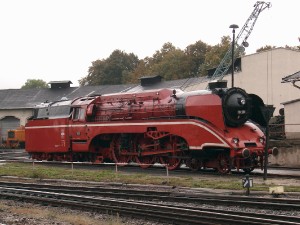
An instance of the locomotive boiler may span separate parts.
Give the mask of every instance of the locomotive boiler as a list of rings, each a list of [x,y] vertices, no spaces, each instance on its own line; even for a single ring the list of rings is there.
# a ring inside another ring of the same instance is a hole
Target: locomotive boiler
[[[146,168],[158,162],[166,166],[171,170],[178,168],[183,163],[194,171],[203,168],[213,168],[222,173],[227,173],[233,168],[250,171],[258,167],[263,167],[266,138],[262,128],[266,125],[263,112],[265,105],[259,96],[248,94],[241,88],[229,88],[212,87],[211,90],[202,90],[187,92],[179,90],[166,89],[150,90],[132,93],[121,93],[90,96],[44,104],[37,107],[33,116],[26,125],[26,151],[31,154],[33,159],[42,160],[75,161],[86,161],[95,163],[112,162],[125,165],[130,162],[136,162],[141,168]],[[274,149],[269,149],[267,153],[272,153]]]

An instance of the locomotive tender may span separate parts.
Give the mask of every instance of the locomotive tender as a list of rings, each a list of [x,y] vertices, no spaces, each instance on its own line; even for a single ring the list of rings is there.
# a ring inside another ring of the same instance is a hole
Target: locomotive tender
[[[133,93],[121,93],[81,97],[73,100],[66,100],[50,103],[44,103],[36,108],[33,116],[26,125],[26,151],[31,154],[33,159],[42,160],[75,161],[86,161],[95,163],[110,162],[125,164],[132,161],[138,163],[142,168],[146,168],[158,162],[166,166],[171,170],[175,169],[184,163],[193,170],[197,170],[201,168],[213,168],[222,173],[227,173],[233,168],[250,171],[258,167],[263,168],[265,143],[266,138],[261,128],[266,125],[262,110],[265,106],[260,97],[246,93],[243,89],[212,86],[211,90],[203,90],[184,92],[180,90],[164,89],[151,90]],[[268,153],[272,153],[274,149],[269,149]]]

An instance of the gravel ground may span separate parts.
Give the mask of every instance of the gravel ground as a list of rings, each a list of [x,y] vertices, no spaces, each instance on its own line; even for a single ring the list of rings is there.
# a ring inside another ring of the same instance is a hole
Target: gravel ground
[[[131,218],[121,217],[117,215],[111,215],[92,212],[84,212],[61,207],[52,207],[44,206],[28,203],[9,200],[0,200],[0,225],[159,225],[164,225],[161,223],[151,221],[147,221],[140,219],[135,219]]]

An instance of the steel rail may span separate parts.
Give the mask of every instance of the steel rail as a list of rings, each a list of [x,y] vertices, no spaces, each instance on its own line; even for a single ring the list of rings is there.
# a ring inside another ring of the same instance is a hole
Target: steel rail
[[[75,195],[55,193],[12,188],[1,188],[0,195],[3,197],[7,197],[20,199],[24,199],[45,204],[45,203],[75,207],[82,209],[87,209],[117,212],[123,215],[127,215],[142,217],[148,217],[154,219],[167,222],[173,222],[177,224],[300,224],[283,220],[278,220],[259,218],[256,213],[252,217],[246,216],[234,215],[226,213],[221,213],[209,211],[204,211],[200,209],[187,209],[186,207],[161,205],[154,203],[149,203],[107,198],[90,197]]]
[[[264,208],[290,209],[297,210],[300,204],[300,199],[280,199],[258,198],[254,198],[233,196],[215,195],[199,193],[195,194],[179,193],[172,191],[159,191],[131,190],[102,187],[74,187],[76,188],[68,186],[47,185],[41,184],[0,182],[0,186],[14,188],[35,190],[36,191],[43,191],[49,193],[60,193],[78,195],[91,196],[95,197],[97,196],[122,199],[131,199],[149,201],[180,202],[198,204],[213,204],[230,205],[247,207]],[[260,218],[283,220],[282,216],[269,215],[261,214]],[[228,214],[237,213],[228,211],[211,209],[200,209],[203,211],[208,211],[218,213],[226,213]],[[289,218],[285,217],[284,220],[288,220],[291,222],[296,222],[300,220],[297,216],[296,218],[292,217]],[[243,213],[243,216],[251,216],[251,213]],[[193,210],[193,207],[184,207],[187,209]],[[164,203],[161,205],[165,205],[168,203]]]
[[[45,184],[27,183],[14,182],[0,181],[0,187],[10,187],[40,191],[56,192],[59,193],[84,195],[95,196],[101,196],[130,199],[128,198],[147,200],[165,200],[177,202],[192,203],[223,203],[227,205],[240,203],[241,205],[248,206],[275,208],[282,210],[288,210],[292,209],[300,211],[300,199],[288,198],[266,198],[250,196],[242,196],[219,194],[212,193],[214,194],[192,191],[194,192],[186,192],[186,189],[176,188],[162,191],[160,190],[145,190],[126,188],[126,185],[119,185],[117,187],[105,186],[88,186],[90,187],[84,186],[56,185]],[[258,203],[261,206],[257,206]]]

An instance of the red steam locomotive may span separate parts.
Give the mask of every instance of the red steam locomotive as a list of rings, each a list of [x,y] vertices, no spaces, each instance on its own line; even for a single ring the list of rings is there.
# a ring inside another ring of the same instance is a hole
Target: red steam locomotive
[[[138,163],[142,168],[146,168],[158,162],[162,163],[172,170],[178,168],[183,162],[193,170],[204,168],[214,168],[221,173],[227,173],[233,168],[250,171],[258,167],[263,167],[265,143],[266,139],[261,127],[267,124],[261,109],[265,107],[264,103],[258,96],[246,93],[242,88],[216,88],[209,90],[203,90],[187,92],[168,89],[151,90],[135,93],[122,93],[81,97],[76,99],[43,104],[36,108],[33,116],[26,125],[26,151],[31,154],[33,159],[42,160],[73,161],[87,161],[96,163],[107,162],[123,163],[134,162]],[[275,149],[268,149],[269,154]]]

